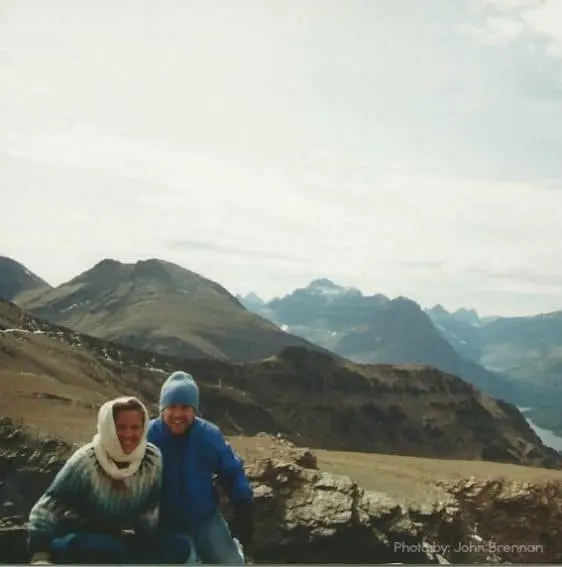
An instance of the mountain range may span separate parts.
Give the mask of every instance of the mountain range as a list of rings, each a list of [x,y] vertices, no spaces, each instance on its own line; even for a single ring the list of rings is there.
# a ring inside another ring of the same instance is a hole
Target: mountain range
[[[57,287],[45,286],[42,280],[21,265],[18,276],[23,292],[13,294],[14,285],[8,288],[8,280],[15,273],[11,266],[7,276],[0,276],[3,286],[13,292],[8,298],[34,315],[83,333],[131,346],[165,354],[189,357],[206,357],[236,361],[260,359],[276,354],[280,349],[290,346],[305,346],[319,350],[323,349],[300,337],[288,334],[270,321],[243,308],[235,297],[218,284],[172,263],[154,259],[127,264],[108,259],[98,263],[90,269]],[[0,275],[4,264],[12,266],[12,260],[0,259]]]
[[[528,415],[539,425],[562,435],[562,415],[559,409],[562,398],[562,311],[551,312],[524,317],[503,317],[483,318],[473,317],[470,322],[454,313],[449,313],[439,305],[427,311],[430,318],[443,337],[461,354],[487,368],[500,373],[508,378],[513,388],[512,399],[522,406],[530,407],[527,411]],[[516,396],[515,392],[524,390],[524,396]]]
[[[318,279],[284,296],[264,303],[255,292],[239,298],[243,305],[275,322],[288,332],[304,337],[356,362],[394,363],[417,362],[428,364],[466,379],[490,394],[526,408],[526,412],[538,425],[562,433],[562,418],[558,409],[562,399],[562,311],[527,317],[480,317],[474,309],[461,308],[451,313],[439,305],[424,310],[414,301],[401,297],[391,299],[381,294],[363,295],[358,289],[339,285],[327,279]]]
[[[95,427],[95,413],[106,397],[133,393],[145,400],[152,414],[156,414],[159,388],[170,371],[181,369],[194,374],[201,389],[201,414],[220,426],[226,434],[253,435],[262,432],[284,436],[296,443],[324,449],[494,461],[562,469],[562,456],[544,445],[514,406],[488,396],[460,378],[426,366],[359,365],[307,347],[291,346],[261,361],[237,363],[209,358],[174,357],[129,347],[49,323],[26,312],[13,303],[0,300],[0,414],[44,435],[79,443],[90,439]]]
[[[460,377],[493,396],[530,409],[532,419],[539,425],[555,430],[562,428],[556,409],[562,398],[558,371],[562,368],[562,312],[532,317],[508,317],[480,318],[475,310],[463,309],[450,313],[439,305],[425,310],[406,297],[389,298],[381,294],[365,295],[358,289],[339,285],[327,279],[319,279],[282,297],[264,303],[256,293],[235,297],[219,284],[174,264],[155,259],[128,264],[106,259],[61,285],[52,287],[24,266],[9,258],[0,258],[0,296],[12,301],[33,315],[76,331],[136,348],[184,358],[207,358],[238,363],[261,360],[277,354],[287,347],[302,347],[358,363],[399,364],[423,364]]]

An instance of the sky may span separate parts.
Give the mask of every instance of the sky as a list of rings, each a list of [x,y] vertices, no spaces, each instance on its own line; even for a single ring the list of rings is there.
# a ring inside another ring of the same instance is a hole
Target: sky
[[[0,0],[0,254],[14,258],[55,286],[109,257],[126,262],[161,257],[221,283],[232,293],[255,292],[265,299],[283,295],[321,276],[372,293],[410,297],[424,306],[471,307],[483,314],[523,315],[562,310],[562,1],[552,0],[162,0]]]

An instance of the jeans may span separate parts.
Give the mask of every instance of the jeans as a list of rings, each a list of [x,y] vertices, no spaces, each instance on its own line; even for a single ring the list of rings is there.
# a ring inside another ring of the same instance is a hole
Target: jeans
[[[190,533],[194,542],[198,556],[203,563],[240,565],[245,564],[244,554],[241,546],[237,539],[233,538],[228,525],[220,512],[216,512],[210,519],[203,523]]]
[[[73,533],[53,539],[51,546],[53,563],[61,564],[77,564],[81,563],[92,564],[179,564],[195,563],[195,549],[189,537],[182,534],[161,534],[153,536],[118,536],[94,533]]]

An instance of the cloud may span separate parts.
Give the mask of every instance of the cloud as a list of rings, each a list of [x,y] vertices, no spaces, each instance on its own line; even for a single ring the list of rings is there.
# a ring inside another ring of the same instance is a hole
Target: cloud
[[[156,8],[149,1],[95,2],[19,0],[6,7],[6,17],[0,21],[2,88],[0,92],[0,169],[2,200],[0,231],[3,253],[13,256],[53,283],[61,283],[105,256],[128,261],[158,256],[195,270],[236,292],[254,290],[264,297],[281,294],[323,276],[373,292],[408,296],[428,304],[467,305],[494,312],[549,309],[562,303],[562,296],[544,283],[553,276],[562,251],[558,214],[562,204],[560,62],[556,55],[558,21],[556,2],[475,2],[471,0],[382,0],[238,1],[235,6],[219,0],[198,3],[164,0]],[[496,274],[520,274],[518,282]],[[532,280],[529,274],[544,274],[545,281]]]
[[[491,11],[480,28],[472,28],[474,32],[483,40],[493,44],[521,40],[531,41],[538,40],[542,45],[547,55],[557,59],[562,59],[562,4],[556,0],[482,0],[484,7]]]
[[[65,166],[35,162],[29,157],[15,160],[5,154],[0,161],[0,170],[14,182],[11,190],[21,198],[7,201],[7,222],[2,228],[6,251],[24,262],[30,257],[30,267],[54,284],[68,278],[105,256],[127,261],[154,256],[173,261],[216,280],[235,292],[253,289],[270,298],[323,275],[368,292],[382,292],[391,296],[406,295],[426,304],[455,301],[466,304],[466,289],[486,288],[488,296],[503,292],[489,307],[514,309],[512,294],[545,292],[545,282],[528,278],[529,270],[539,273],[547,266],[555,266],[562,252],[558,212],[562,206],[562,185],[553,180],[535,185],[408,174],[396,168],[372,176],[359,167],[355,175],[336,173],[354,165],[331,154],[315,155],[303,171],[227,169],[224,163],[199,160],[200,168],[181,169],[185,154],[154,145],[139,149],[137,141],[128,145],[121,140],[121,157],[138,155],[139,159],[118,159],[118,173],[93,174],[78,157],[71,167],[70,154],[65,154]],[[160,172],[141,169],[141,155],[159,156]],[[519,284],[508,287],[496,274],[520,274]],[[168,171],[168,184],[157,182]],[[80,262],[65,262],[64,258],[81,258]],[[326,170],[327,160],[335,171]],[[105,140],[98,150],[109,147]]]
[[[484,24],[480,27],[472,26],[463,27],[467,32],[483,42],[493,46],[507,43],[513,41],[522,37],[525,30],[524,23],[509,16],[502,15],[500,16],[488,17]]]
[[[479,276],[483,276],[484,279],[494,279],[503,280],[509,283],[512,288],[522,288],[524,291],[531,284],[533,290],[543,289],[544,291],[557,292],[562,284],[562,270],[555,273],[546,274],[542,272],[522,269],[509,271],[501,271],[489,269],[482,269],[477,267],[473,267],[468,270]]]
[[[240,248],[218,244],[217,242],[196,240],[194,239],[184,239],[182,240],[173,240],[167,243],[170,249],[176,249],[181,251],[200,252],[204,254],[212,254],[254,258],[262,260],[283,261],[295,264],[301,263],[302,259],[294,255],[280,254],[265,250]]]

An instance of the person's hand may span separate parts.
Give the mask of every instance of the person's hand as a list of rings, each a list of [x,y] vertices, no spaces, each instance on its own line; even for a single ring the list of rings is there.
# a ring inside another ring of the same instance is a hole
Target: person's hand
[[[253,506],[252,502],[243,501],[245,502],[238,502],[233,504],[234,509],[234,513],[231,525],[231,531],[233,536],[241,543],[244,548],[248,548],[252,542],[254,533],[253,512]]]
[[[53,564],[50,557],[50,554],[46,552],[36,552],[32,557],[30,563],[32,565],[51,565]]]

